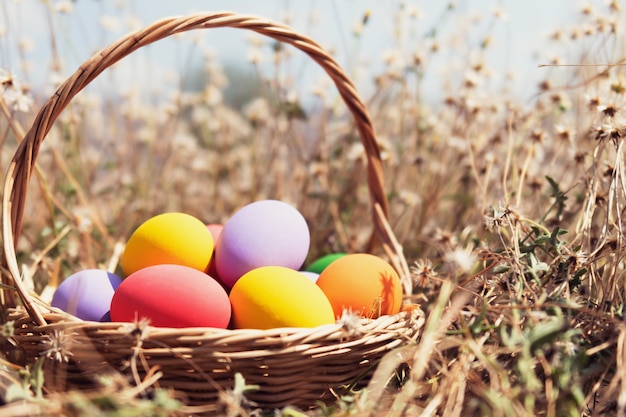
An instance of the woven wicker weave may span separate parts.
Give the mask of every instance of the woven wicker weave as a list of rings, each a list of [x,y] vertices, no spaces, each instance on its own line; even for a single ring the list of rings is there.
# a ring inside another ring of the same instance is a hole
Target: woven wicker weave
[[[63,390],[87,384],[90,375],[121,371],[132,383],[139,384],[156,371],[163,373],[155,384],[182,392],[189,404],[215,404],[221,391],[232,387],[235,373],[241,373],[248,384],[259,384],[260,389],[246,396],[263,407],[279,407],[289,404],[307,407],[319,400],[331,399],[330,390],[351,384],[364,384],[381,356],[395,347],[415,340],[423,323],[423,315],[419,309],[347,326],[340,323],[311,329],[227,330],[204,328],[171,329],[150,327],[141,323],[107,323],[85,322],[53,309],[25,287],[21,280],[14,247],[19,238],[28,184],[40,146],[56,119],[72,98],[107,68],[139,48],[177,33],[198,29],[229,27],[251,30],[300,49],[321,66],[333,81],[355,120],[367,157],[367,181],[371,198],[375,238],[403,278],[405,293],[411,290],[409,273],[401,248],[387,222],[388,207],[384,187],[379,149],[368,113],[353,84],[334,59],[312,40],[283,25],[260,18],[227,12],[219,12],[164,19],[122,38],[86,61],[56,92],[43,106],[14,156],[5,179],[2,218],[4,250],[2,282],[15,289],[2,292],[5,319],[14,321],[15,332],[12,340],[27,364],[39,357],[45,357],[46,383],[49,390]]]

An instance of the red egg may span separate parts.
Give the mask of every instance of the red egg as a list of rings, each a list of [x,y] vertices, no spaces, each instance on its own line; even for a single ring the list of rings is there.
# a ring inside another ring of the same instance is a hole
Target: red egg
[[[148,319],[153,326],[178,328],[187,327],[204,327],[227,328],[231,315],[231,307],[227,293],[218,282],[205,273],[186,266],[169,264],[163,264],[143,268],[129,275],[120,285],[113,296],[111,303],[111,321],[130,322],[141,319]]]

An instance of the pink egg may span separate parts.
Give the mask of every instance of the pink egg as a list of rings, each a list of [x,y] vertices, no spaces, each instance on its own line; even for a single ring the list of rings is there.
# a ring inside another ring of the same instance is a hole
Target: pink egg
[[[221,224],[216,224],[212,223],[207,225],[207,227],[211,234],[213,238],[214,242],[217,242],[222,231],[224,226]],[[212,277],[221,282],[219,275],[217,272],[215,258],[215,253],[211,259],[208,270],[208,274]]]
[[[216,243],[222,231],[224,226],[221,224],[215,224],[211,223],[213,224],[208,224],[207,227],[211,234],[214,240]]]
[[[187,327],[204,327],[227,328],[231,315],[231,306],[226,292],[218,282],[203,272],[186,266],[169,264],[162,264],[143,268],[131,274],[120,284],[111,301],[110,314],[112,321],[130,322],[141,319],[148,319],[153,326],[178,328]]]
[[[105,270],[93,269],[87,269],[73,274],[68,277],[60,284],[55,293],[51,302],[52,306],[60,309],[81,319],[89,321],[98,321],[109,311],[109,307],[115,290],[123,280],[118,276]]]
[[[230,288],[241,276],[254,269],[265,266],[281,266],[296,270],[301,267],[308,253],[310,242],[310,235],[308,226],[302,214],[296,209],[287,203],[275,200],[262,200],[247,205],[240,209],[226,222],[216,245],[215,256],[217,271],[221,281]]]

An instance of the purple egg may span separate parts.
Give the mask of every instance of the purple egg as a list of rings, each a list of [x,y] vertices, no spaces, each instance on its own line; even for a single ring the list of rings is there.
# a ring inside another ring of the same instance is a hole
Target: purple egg
[[[107,311],[99,320],[99,322],[110,322],[112,321],[110,315],[110,311]]]
[[[281,266],[297,270],[302,266],[308,253],[310,242],[310,235],[308,226],[302,214],[296,209],[287,203],[275,200],[262,200],[247,205],[240,209],[225,223],[215,250],[215,257],[217,271],[220,279],[226,287],[232,287],[243,274],[256,268],[264,266]]]
[[[109,311],[111,300],[115,291],[122,281],[120,277],[104,270],[94,269],[87,269],[73,274],[65,279],[56,290],[52,300],[51,305],[77,317],[84,320],[91,321],[100,321],[103,316]]]

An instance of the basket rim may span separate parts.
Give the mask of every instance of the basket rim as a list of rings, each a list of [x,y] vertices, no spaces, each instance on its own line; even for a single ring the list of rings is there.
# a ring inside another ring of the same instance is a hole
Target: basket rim
[[[312,340],[322,338],[337,332],[351,332],[357,334],[362,331],[358,327],[365,329],[384,329],[402,319],[413,321],[424,317],[424,312],[416,304],[416,308],[404,310],[394,314],[382,315],[376,318],[367,318],[359,317],[355,324],[346,323],[340,320],[335,322],[312,327],[279,327],[267,329],[261,329],[247,328],[235,329],[211,327],[184,327],[178,328],[154,326],[147,322],[140,321],[130,322],[103,322],[83,320],[56,308],[51,307],[49,312],[43,314],[46,319],[46,324],[27,327],[29,332],[40,332],[45,333],[76,328],[80,329],[109,331],[118,334],[124,334],[139,330],[157,338],[164,337],[179,337],[184,336],[192,339],[197,338],[201,339],[211,336],[226,336],[226,342],[236,343],[239,338],[279,338],[285,341],[304,338]],[[21,305],[11,309],[11,317],[22,316],[16,324],[17,328],[21,324],[30,324],[28,313]]]
[[[335,59],[316,42],[287,25],[257,16],[225,11],[195,13],[184,16],[174,16],[158,20],[139,30],[129,33],[93,55],[62,83],[41,108],[13,156],[5,177],[2,213],[3,259],[3,283],[15,286],[15,291],[2,289],[5,307],[13,307],[17,305],[14,292],[18,295],[33,322],[39,325],[46,325],[42,306],[35,301],[36,295],[23,284],[16,256],[16,243],[20,236],[28,186],[35,167],[39,148],[58,116],[77,94],[105,70],[137,49],[178,33],[199,29],[226,27],[250,30],[291,45],[303,52],[320,66],[331,79],[352,115],[366,154],[367,166],[367,182],[372,208],[373,236],[383,248],[402,280],[405,295],[411,295],[412,284],[409,270],[402,250],[388,221],[389,207],[384,185],[381,154],[369,113],[354,84]]]

